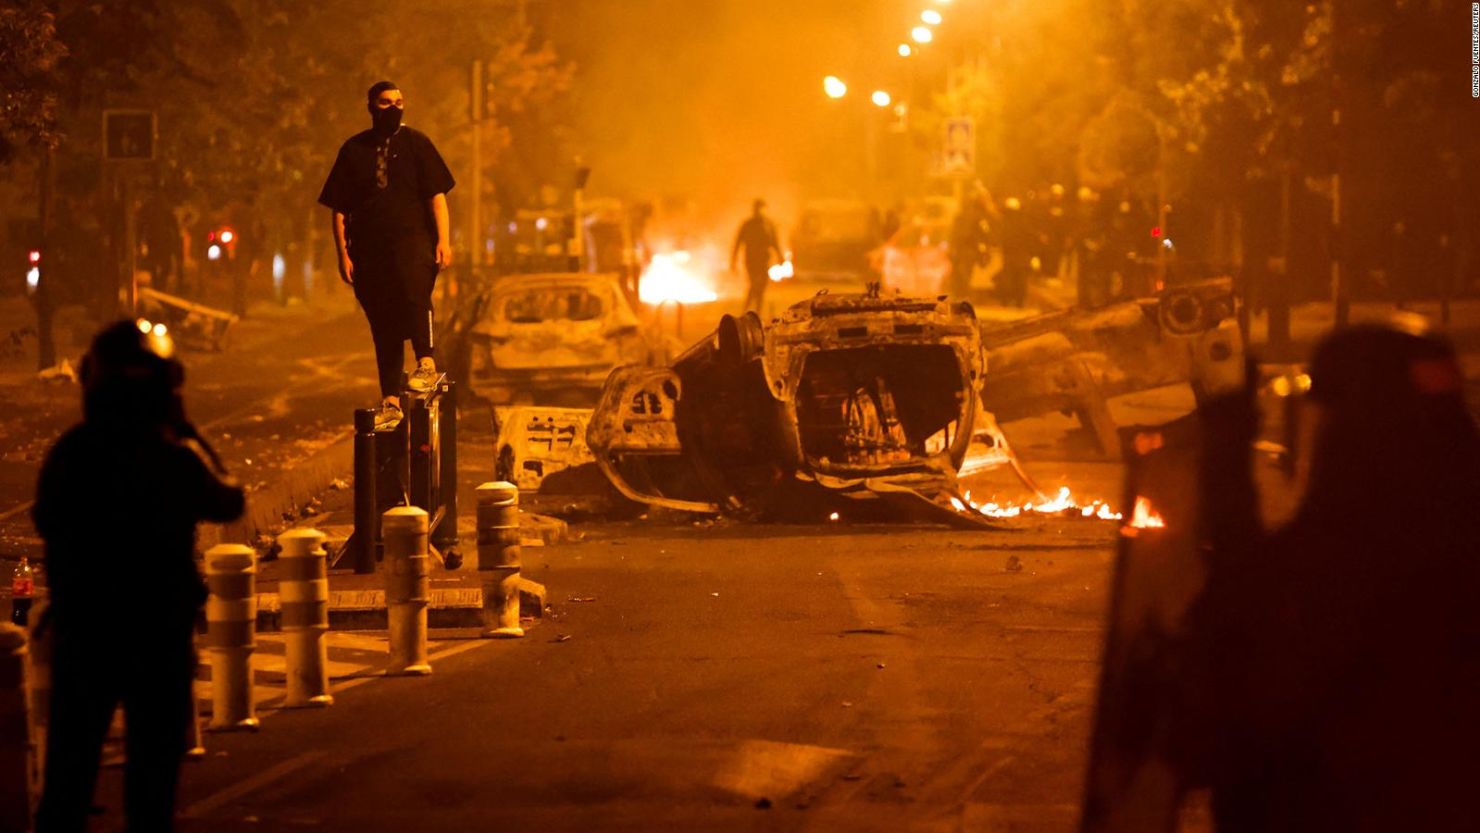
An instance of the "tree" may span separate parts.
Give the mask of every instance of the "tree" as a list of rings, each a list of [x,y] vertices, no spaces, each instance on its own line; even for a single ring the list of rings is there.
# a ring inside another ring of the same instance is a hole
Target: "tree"
[[[54,17],[39,0],[23,0],[0,9],[0,164],[13,160],[19,144],[40,144],[50,146],[56,142],[57,95],[55,88],[55,71],[58,63],[66,54],[66,48],[57,38]]]

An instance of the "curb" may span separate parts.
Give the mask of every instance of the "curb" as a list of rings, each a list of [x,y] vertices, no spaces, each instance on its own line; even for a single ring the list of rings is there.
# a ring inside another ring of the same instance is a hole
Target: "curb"
[[[388,627],[384,590],[330,591],[328,618],[330,630],[384,630]],[[482,628],[482,590],[477,588],[431,589],[428,601],[428,628]],[[518,582],[521,618],[542,618],[547,592],[542,584],[521,577]],[[275,632],[281,630],[280,594],[273,592],[257,593],[257,632]]]
[[[283,514],[297,508],[323,492],[337,479],[347,477],[352,467],[353,434],[351,434],[315,452],[300,462],[280,472],[277,478],[264,488],[247,496],[247,511],[241,519],[225,525],[201,524],[198,535],[198,549],[203,550],[220,543],[243,543],[251,545],[257,535],[283,523]]]

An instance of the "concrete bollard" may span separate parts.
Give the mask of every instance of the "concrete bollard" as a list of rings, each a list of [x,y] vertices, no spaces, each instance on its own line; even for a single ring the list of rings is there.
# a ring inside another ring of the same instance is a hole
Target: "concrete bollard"
[[[325,636],[329,628],[328,604],[327,555],[322,545],[327,536],[316,529],[292,529],[278,536],[282,577],[279,588],[282,626],[286,642],[287,689],[285,707],[326,707],[334,702],[329,690]]]
[[[32,800],[37,783],[28,704],[26,665],[28,655],[26,632],[22,627],[6,622],[0,624],[0,830],[26,831],[31,829]]]
[[[206,607],[207,630],[206,649],[210,656],[213,710],[210,728],[216,731],[257,728],[252,675],[252,656],[255,649],[256,598],[255,593],[256,554],[253,549],[242,545],[224,544],[210,548],[205,554],[205,568],[209,594]]]
[[[481,635],[486,638],[515,638],[525,636],[520,623],[520,601],[518,587],[521,561],[518,499],[518,488],[512,483],[500,481],[481,484],[476,490],[477,504],[476,510],[478,567],[481,577],[483,630]]]
[[[432,671],[427,654],[427,609],[429,598],[428,564],[429,560],[429,517],[425,510],[415,507],[395,507],[382,514],[382,532],[386,587],[385,593],[389,631],[390,663],[386,673],[392,675],[427,675]]]

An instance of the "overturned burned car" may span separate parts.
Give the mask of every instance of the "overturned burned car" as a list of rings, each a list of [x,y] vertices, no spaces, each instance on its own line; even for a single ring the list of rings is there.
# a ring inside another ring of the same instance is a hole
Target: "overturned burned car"
[[[716,331],[690,348],[668,368],[624,367],[610,375],[592,417],[587,440],[597,462],[615,487],[632,500],[682,510],[770,515],[784,509],[798,489],[823,490],[841,496],[868,498],[891,492],[911,494],[951,479],[970,443],[983,364],[978,323],[970,305],[938,299],[887,297],[873,290],[868,294],[820,295],[791,307],[767,329],[754,314],[724,318]]]
[[[1006,325],[981,327],[969,303],[882,295],[876,288],[865,294],[820,295],[793,306],[767,328],[754,314],[723,318],[717,330],[687,350],[669,367],[622,367],[611,373],[590,421],[586,442],[596,462],[613,485],[629,499],[666,508],[780,518],[805,505],[815,518],[817,499],[867,501],[910,515],[947,506],[958,492],[957,474],[990,465],[1012,465],[1033,490],[995,421],[1060,410],[1075,413],[1104,440],[1115,432],[1104,403],[1109,396],[1189,381],[1200,396],[1239,383],[1243,349],[1232,321],[1234,302],[1227,280],[1176,289],[1162,296],[1096,310],[1065,311]]]
[[[613,367],[660,360],[614,275],[578,273],[504,275],[492,288],[482,315],[467,335],[472,354],[470,370],[479,390],[496,405],[523,404],[590,406]]]

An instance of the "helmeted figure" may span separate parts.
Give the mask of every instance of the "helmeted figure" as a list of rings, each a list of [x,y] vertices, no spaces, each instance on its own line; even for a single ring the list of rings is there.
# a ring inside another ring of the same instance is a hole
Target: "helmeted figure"
[[[37,833],[71,833],[85,829],[97,777],[100,753],[116,708],[121,704],[127,717],[125,795],[128,830],[155,833],[172,829],[179,764],[187,748],[195,658],[191,636],[207,593],[194,560],[196,524],[202,520],[224,522],[239,518],[244,508],[243,490],[227,481],[213,452],[185,417],[180,392],[184,374],[162,330],[145,332],[146,324],[123,320],[99,332],[82,363],[83,421],[65,432],[48,453],[39,478],[32,520],[43,542],[50,602],[45,622],[53,637],[53,682],[44,789],[37,818]]]
[[[1189,783],[1210,786],[1219,833],[1310,831],[1480,831],[1480,806],[1470,799],[1480,738],[1480,531],[1472,504],[1480,490],[1480,438],[1463,399],[1461,375],[1452,348],[1442,339],[1403,325],[1361,325],[1333,334],[1317,349],[1309,372],[1316,423],[1308,489],[1291,523],[1269,534],[1260,525],[1249,457],[1256,426],[1253,394],[1220,399],[1203,406],[1204,529],[1210,545],[1208,585],[1191,612],[1181,755]]]

